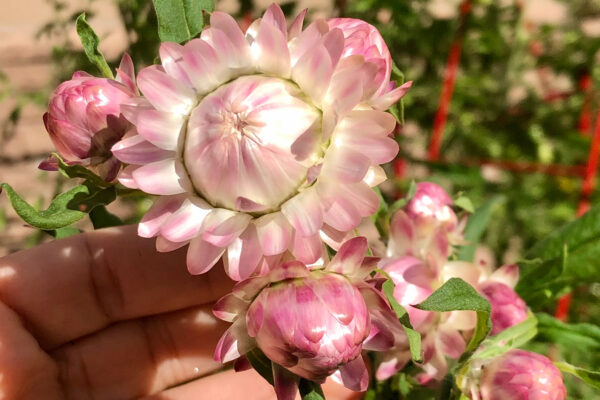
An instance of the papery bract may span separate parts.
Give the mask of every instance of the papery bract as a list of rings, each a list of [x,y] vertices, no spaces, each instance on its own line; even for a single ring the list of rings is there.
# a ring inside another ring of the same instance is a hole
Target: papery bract
[[[560,371],[548,358],[536,353],[517,349],[513,349],[484,366],[481,378],[481,400],[529,400],[534,399],[557,400],[564,400],[567,394]]]
[[[126,138],[111,148],[118,158],[129,165],[118,178],[123,185],[161,196],[139,224],[139,234],[144,237],[157,237],[157,248],[165,252],[189,244],[187,264],[191,274],[205,273],[223,256],[225,268],[231,278],[238,281],[267,271],[288,251],[301,262],[311,264],[323,256],[322,236],[343,236],[379,208],[379,200],[372,187],[386,179],[380,164],[392,161],[399,147],[390,136],[396,124],[395,117],[384,111],[403,95],[408,87],[378,95],[382,82],[378,73],[380,62],[343,51],[352,40],[344,38],[344,32],[319,19],[302,30],[304,12],[288,28],[280,7],[272,4],[261,19],[254,21],[244,35],[233,18],[221,12],[211,13],[210,24],[201,35],[185,44],[163,43],[160,49],[162,65],[145,68],[138,75],[138,84],[143,96],[122,104],[122,111],[136,127],[138,135]]]
[[[510,287],[504,283],[490,281],[492,282],[486,282],[479,286],[479,290],[490,303],[491,307],[491,313],[492,329],[490,334],[494,335],[527,319],[528,314],[526,302]]]
[[[365,256],[367,242],[365,238],[359,237],[344,243],[338,253],[324,269],[309,269],[299,261],[291,261],[275,267],[265,276],[254,277],[238,283],[231,294],[224,297],[214,307],[215,316],[234,323],[220,340],[215,353],[215,360],[226,362],[236,358],[257,347],[274,362],[301,377],[321,383],[327,376],[336,373],[338,379],[348,388],[359,391],[366,390],[368,383],[368,375],[361,354],[362,349],[381,351],[406,342],[406,338],[394,314],[385,300],[376,289],[363,281],[376,265],[376,260]]]
[[[48,109],[43,118],[45,126],[60,156],[67,162],[73,164],[80,164],[94,168],[105,180],[110,181],[116,177],[121,164],[111,153],[110,148],[123,137],[131,125],[120,113],[120,104],[136,95],[136,90],[133,79],[133,65],[130,57],[126,53],[121,62],[117,79],[98,78],[81,71],[75,73],[71,80],[61,83],[51,96]],[[39,164],[41,169],[56,170],[56,161],[51,158]]]

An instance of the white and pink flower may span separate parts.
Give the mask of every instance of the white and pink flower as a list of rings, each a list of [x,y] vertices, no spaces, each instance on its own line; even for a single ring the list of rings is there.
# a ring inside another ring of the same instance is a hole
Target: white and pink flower
[[[389,52],[381,51],[377,62],[372,51],[360,55],[347,50],[354,42],[344,30],[319,19],[302,30],[304,11],[288,27],[280,7],[272,4],[261,19],[254,21],[244,35],[233,18],[221,12],[212,13],[209,26],[201,35],[185,44],[163,43],[160,48],[162,65],[145,68],[138,75],[138,85],[143,95],[124,103],[120,110],[136,126],[138,134],[124,139],[111,148],[117,158],[128,165],[119,177],[121,184],[161,196],[139,224],[139,236],[156,238],[159,251],[169,251],[188,244],[188,268],[192,274],[206,273],[222,256],[229,276],[235,280],[242,280],[256,273],[264,273],[288,251],[301,262],[311,264],[323,255],[322,236],[340,235],[357,227],[362,219],[378,209],[379,199],[371,188],[386,179],[380,164],[392,161],[399,148],[390,136],[396,124],[394,117],[385,111],[409,89],[410,82],[392,91],[382,90],[383,85],[390,85],[387,71],[382,79],[378,71],[382,63],[390,63]]]
[[[98,78],[82,71],[75,72],[71,80],[61,83],[51,96],[48,109],[43,118],[46,129],[60,156],[69,164],[79,164],[91,167],[105,180],[112,181],[117,175],[122,163],[110,152],[112,146],[122,138],[132,126],[120,113],[120,104],[137,95],[134,79],[134,68],[131,58],[125,53],[117,70],[117,79]],[[46,170],[57,170],[57,161],[51,157],[41,163],[39,167]]]
[[[471,394],[473,399],[490,400],[528,400],[532,399],[565,400],[567,393],[560,371],[548,358],[536,353],[517,349],[513,349],[484,365],[481,377],[480,396],[475,392]]]
[[[366,257],[367,243],[365,237],[357,237],[344,243],[335,257],[322,269],[309,268],[299,261],[290,261],[273,268],[267,275],[250,278],[237,284],[232,293],[222,298],[215,306],[213,311],[217,317],[233,323],[218,343],[215,355],[216,361],[227,362],[242,356],[257,346],[277,367],[283,367],[300,377],[322,383],[331,374],[348,388],[358,391],[366,390],[369,378],[361,353],[362,349],[380,351],[395,347],[406,346],[406,336],[388,303],[376,289],[364,281],[376,266],[378,258]],[[283,379],[287,375],[281,374],[282,379],[275,378],[276,390],[280,399],[293,398],[298,382]]]

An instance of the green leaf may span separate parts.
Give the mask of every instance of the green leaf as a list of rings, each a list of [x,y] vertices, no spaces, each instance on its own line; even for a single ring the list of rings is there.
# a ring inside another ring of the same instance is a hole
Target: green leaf
[[[389,111],[396,119],[400,125],[404,125],[405,120],[404,117],[404,102],[402,97],[398,102],[391,107]],[[400,86],[404,83],[405,79],[403,72],[399,69],[392,59],[392,64],[391,79],[392,81],[396,80],[397,86]]]
[[[474,256],[477,243],[483,234],[488,224],[495,207],[505,201],[505,196],[501,195],[498,195],[493,197],[481,206],[469,217],[465,230],[465,239],[473,244],[461,246],[457,256],[459,261],[473,261]]]
[[[454,201],[454,205],[461,208],[466,211],[470,213],[474,213],[475,210],[473,205],[471,201],[468,197],[464,196],[460,196]]]
[[[465,363],[477,349],[481,344],[488,334],[491,328],[491,322],[490,318],[491,308],[490,303],[484,298],[471,286],[463,280],[459,278],[451,278],[425,300],[414,307],[422,310],[442,312],[446,312],[458,310],[471,310],[476,312],[477,316],[477,324],[472,337],[467,346],[465,351],[461,356],[458,361],[457,367]]]
[[[108,211],[104,205],[100,205],[95,207],[90,211],[89,216],[94,228],[94,229],[98,229],[110,227],[124,225],[120,218],[113,214]]]
[[[411,358],[416,362],[422,362],[423,359],[421,347],[421,336],[412,326],[408,313],[404,307],[398,303],[394,296],[394,283],[390,276],[384,270],[377,269],[376,271],[384,275],[387,279],[383,284],[382,288],[384,293],[403,328],[408,337],[411,355]]]
[[[320,385],[312,381],[301,378],[298,386],[300,394],[302,400],[325,400],[323,392]]]
[[[534,304],[538,301],[554,299],[562,294],[572,285],[586,284],[596,280],[600,273],[600,229],[600,205],[596,205],[581,217],[557,230],[531,248],[527,253],[527,257],[537,259],[536,263],[519,262],[521,269],[521,278],[516,288],[517,292],[527,301]]]
[[[52,157],[56,159],[57,161],[58,168],[62,175],[68,178],[82,178],[87,180],[97,186],[103,187],[107,187],[113,185],[105,181],[102,178],[86,168],[84,166],[76,164],[72,165],[65,163],[58,153],[52,153]]]
[[[272,385],[274,385],[272,363],[264,354],[260,349],[255,348],[249,352],[245,355],[252,366],[264,379]]]
[[[92,28],[85,19],[86,17],[84,12],[76,19],[76,31],[80,38],[84,51],[90,62],[94,64],[99,70],[103,76],[110,79],[114,78],[113,74],[104,57],[98,48],[100,41],[98,37]]]
[[[66,192],[55,197],[47,209],[42,211],[37,211],[20,196],[14,190],[11,186],[3,182],[0,186],[6,193],[12,205],[16,212],[25,222],[34,227],[45,230],[55,230],[69,225],[83,218],[87,214],[76,209],[69,209],[67,205],[78,196],[84,195],[89,195],[89,190],[87,186],[83,185],[79,185]]]
[[[532,314],[530,314],[527,319],[518,324],[506,329],[492,337],[488,337],[482,344],[481,349],[476,353],[475,357],[478,359],[482,359],[496,357],[501,355],[513,348],[517,348],[523,345],[535,337],[538,332],[537,329],[537,318]]]
[[[214,1],[210,0],[153,0],[154,7],[157,15],[159,28],[159,36],[162,42],[167,41],[181,43],[189,40],[197,36],[202,30],[204,26],[204,19],[203,12],[210,12],[214,11]]]
[[[538,339],[551,343],[561,344],[570,349],[576,348],[582,351],[595,352],[600,351],[600,327],[596,325],[587,323],[565,323],[560,321],[545,313],[538,313],[536,316],[539,322],[538,327]]]
[[[78,193],[68,202],[67,206],[69,209],[76,210],[87,213],[91,212],[96,206],[101,206],[108,205],[116,199],[116,190],[114,186],[111,186],[107,188],[100,189],[90,184],[86,181],[82,186],[86,187],[88,191]]]
[[[572,365],[565,362],[554,362],[554,364],[558,369],[562,371],[573,375],[579,378],[589,385],[597,389],[600,389],[600,372],[587,370],[582,368],[576,367]]]
[[[50,231],[52,236],[53,236],[57,239],[60,239],[75,235],[80,233],[82,232],[78,229],[73,227],[65,227],[54,230],[55,231]]]

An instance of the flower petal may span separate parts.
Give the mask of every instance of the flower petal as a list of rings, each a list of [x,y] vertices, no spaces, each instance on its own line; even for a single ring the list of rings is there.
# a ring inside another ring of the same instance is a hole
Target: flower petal
[[[299,36],[302,31],[304,19],[306,15],[307,11],[307,9],[303,9],[296,17],[290,26],[288,30],[288,41],[290,41],[298,36]]]
[[[308,188],[285,202],[281,207],[281,212],[288,220],[301,236],[311,236],[317,233],[321,227],[323,219],[322,214],[320,200],[316,192],[313,188]]]
[[[357,358],[347,363],[340,366],[339,368],[343,385],[349,389],[361,392],[366,390],[368,386],[369,378],[368,372],[362,356],[360,354]]]
[[[262,253],[254,225],[249,224],[245,231],[238,237],[234,239],[227,249],[227,257],[224,259],[225,269],[230,278],[236,281],[240,281],[249,278],[255,271],[262,256]]]
[[[340,248],[337,253],[330,262],[326,269],[333,272],[352,276],[360,267],[366,254],[367,246],[367,241],[365,237],[355,237],[345,242]]]
[[[509,264],[500,267],[491,274],[489,280],[496,281],[503,283],[512,288],[514,288],[519,280],[519,269],[518,265],[514,264]]]
[[[181,82],[184,82],[187,86],[192,87],[191,82],[183,66],[183,60],[182,56],[183,50],[183,46],[177,43],[171,42],[162,42],[159,49],[159,54],[163,68],[170,76]]]
[[[335,147],[327,152],[325,158],[321,174],[321,179],[331,179],[335,181],[339,181],[345,183],[351,183],[360,182],[365,176],[371,164],[370,159],[360,152],[345,148]],[[334,139],[334,147],[335,145],[335,137]]]
[[[160,231],[161,226],[167,221],[171,215],[179,209],[185,200],[186,196],[184,195],[180,195],[178,196],[163,196],[158,198],[142,218],[138,226],[138,235],[145,238],[153,237],[157,235]]]
[[[129,165],[122,169],[118,175],[118,181],[124,186],[131,189],[138,189],[138,186],[133,178],[133,172],[140,167],[136,165]]]
[[[134,135],[121,140],[110,149],[114,156],[124,163],[142,165],[166,159],[175,157],[175,153],[155,146],[140,135]]]
[[[412,86],[413,81],[410,81],[405,83],[399,87],[375,99],[371,102],[372,107],[378,110],[384,111],[390,108],[394,104],[408,92]]]
[[[318,45],[305,53],[292,68],[292,78],[299,86],[316,104],[320,104],[322,99],[327,91],[333,71],[332,61],[326,48],[322,45]]]
[[[209,43],[213,44],[214,48],[219,50],[219,56],[224,57],[227,61],[229,66],[238,69],[246,68],[250,66],[250,49],[248,43],[235,19],[228,14],[223,12],[216,11],[211,14],[210,20],[211,24],[208,30],[211,33]],[[202,38],[205,38],[203,30]]]
[[[257,64],[258,69],[262,72],[269,74],[277,75],[283,77],[289,77],[290,73],[290,60],[286,37],[278,28],[263,19],[260,25],[257,35],[256,40],[252,45],[253,56]]]
[[[264,254],[268,256],[283,253],[288,247],[291,241],[292,232],[292,228],[281,212],[274,213],[268,214],[257,219],[254,223],[256,227],[259,241]]]
[[[193,86],[199,94],[205,94],[213,90],[219,85],[224,82],[229,78],[229,74],[221,65],[217,53],[210,44],[200,39],[193,39],[184,45],[183,52],[184,67],[188,75]]]
[[[185,118],[182,114],[166,112],[155,110],[144,110],[139,112],[137,123],[137,130],[139,135],[158,147],[167,150],[177,150],[179,142],[183,140],[183,134]]]
[[[327,24],[324,20],[318,19],[312,23],[293,40],[289,43],[291,61],[294,67],[300,58],[310,49],[314,48],[321,40],[322,36],[328,32],[329,28]]]
[[[212,211],[212,207],[199,198],[187,198],[180,207],[162,226],[160,231],[161,235],[170,241],[177,242],[188,241],[197,236],[200,231],[204,218]]]
[[[235,359],[245,354],[254,347],[254,341],[248,338],[245,318],[238,318],[228,330],[223,334],[216,347],[214,355],[215,360],[222,363],[226,363]]]
[[[187,267],[189,272],[193,275],[203,274],[209,270],[218,262],[225,250],[225,248],[215,246],[205,241],[200,237],[195,237],[190,243],[187,254]]]
[[[163,111],[184,114],[188,114],[197,101],[196,94],[193,89],[166,74],[162,68],[157,66],[151,66],[145,68],[138,73],[138,85],[141,91],[144,95],[156,109]]]
[[[316,262],[323,254],[323,245],[318,233],[311,236],[302,236],[296,231],[294,234],[291,251],[295,258],[308,265]]]
[[[168,195],[183,193],[189,190],[190,184],[183,166],[181,162],[171,159],[168,159],[141,166],[132,173],[133,178],[140,189],[149,194]]]
[[[213,211],[205,217],[202,228],[202,239],[216,246],[223,247],[227,246],[246,229],[252,217],[250,215],[225,209],[213,209]]]
[[[161,236],[157,236],[156,240],[155,245],[157,252],[170,252],[178,249],[188,244],[188,242],[172,242]]]
[[[214,305],[212,311],[215,316],[223,321],[232,322],[238,317],[244,314],[248,306],[247,302],[234,295],[230,293],[217,301]]]
[[[262,18],[262,21],[267,23],[278,29],[284,36],[287,43],[287,25],[285,17],[283,12],[281,8],[277,3],[272,3],[267,9]]]

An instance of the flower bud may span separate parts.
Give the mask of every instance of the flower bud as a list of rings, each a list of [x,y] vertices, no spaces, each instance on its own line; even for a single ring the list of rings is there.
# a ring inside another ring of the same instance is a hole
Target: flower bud
[[[272,361],[298,376],[318,382],[323,382],[327,376],[334,374],[348,388],[358,391],[366,390],[368,383],[368,374],[361,354],[362,350],[382,351],[406,342],[406,337],[395,315],[380,292],[364,281],[375,267],[378,259],[365,256],[367,241],[363,236],[345,242],[336,255],[324,269],[310,269],[298,261],[290,261],[275,268],[266,275],[248,279],[235,286],[232,293],[219,300],[213,310],[216,316],[234,323],[221,339],[215,352],[215,360],[223,362],[230,361],[257,347]]]
[[[112,156],[111,150],[112,145],[119,141],[130,127],[129,122],[120,114],[120,104],[134,95],[134,88],[131,80],[126,80],[127,84],[121,83],[122,77],[117,80],[95,77],[83,72],[76,72],[71,80],[61,83],[51,96],[48,109],[43,118],[45,126],[59,154],[66,162],[97,167],[98,173],[105,179],[109,181],[114,179],[120,166],[120,162]],[[48,160],[41,164],[39,168],[52,170],[56,169],[55,162]],[[130,64],[130,59],[127,55],[122,62]],[[128,65],[126,69],[132,70],[134,67]]]
[[[490,334],[494,335],[527,319],[527,306],[523,299],[512,289],[506,284],[499,282],[490,281],[485,283],[480,287],[480,291],[491,304],[491,311],[492,329]]]
[[[562,400],[566,398],[566,391],[561,373],[548,358],[538,354],[518,349],[513,349],[484,366],[481,381],[481,400],[527,400],[531,399]]]
[[[335,274],[315,271],[303,279],[283,281],[277,285],[263,289],[251,305],[246,316],[249,335],[255,338],[258,345],[267,357],[298,375],[310,380],[321,381],[334,372],[339,366],[354,360],[360,356],[362,342],[366,339],[370,331],[369,315],[362,294],[345,277]]]
[[[375,72],[374,80],[375,84],[373,88],[375,91],[367,94],[371,99],[371,104],[376,108],[386,109],[387,107],[383,105],[391,102],[386,97],[392,98],[396,97],[405,92],[411,87],[412,82],[408,82],[400,87],[395,88],[396,82],[390,82],[392,67],[392,59],[388,48],[384,40],[378,30],[373,26],[364,21],[351,18],[333,18],[326,21],[331,29],[337,28],[341,30],[344,36],[344,46],[342,57],[357,56],[362,56],[366,62],[373,64]]]
[[[417,184],[416,192],[410,200],[405,208],[406,213],[413,219],[427,219],[434,220],[442,224],[451,224],[450,230],[456,222],[456,216],[451,207],[453,202],[451,198],[442,187],[434,183],[428,182],[422,182]]]

